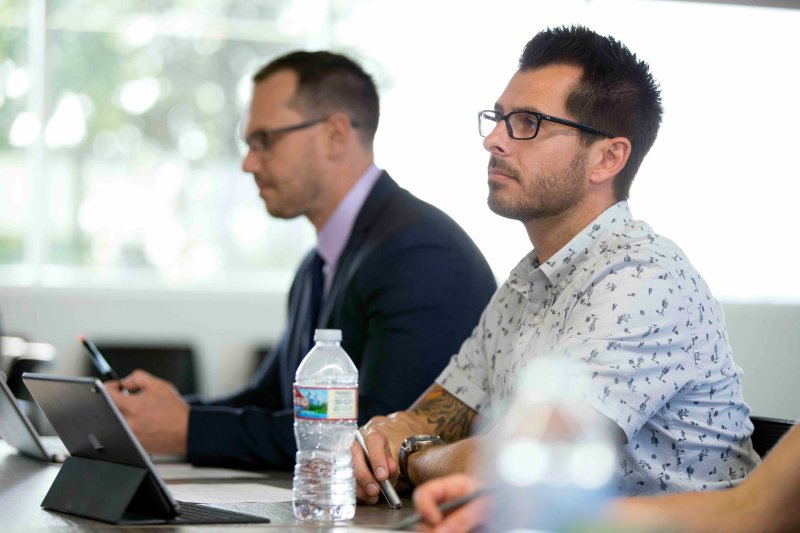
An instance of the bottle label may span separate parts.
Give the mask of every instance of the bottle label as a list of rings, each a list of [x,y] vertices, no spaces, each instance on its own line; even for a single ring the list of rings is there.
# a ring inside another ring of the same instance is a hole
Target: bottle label
[[[303,387],[294,385],[294,410],[295,418],[306,419],[341,421],[349,420],[356,421],[357,417],[357,387],[345,388]]]

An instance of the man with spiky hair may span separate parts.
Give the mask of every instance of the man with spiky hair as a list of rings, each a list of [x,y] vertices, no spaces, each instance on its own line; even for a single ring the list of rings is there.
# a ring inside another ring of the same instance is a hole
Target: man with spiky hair
[[[741,389],[742,372],[732,358],[721,306],[680,248],[633,217],[627,201],[632,181],[657,135],[662,113],[660,92],[647,66],[617,40],[579,26],[549,29],[536,35],[524,48],[518,68],[492,109],[479,112],[479,132],[488,153],[488,205],[496,214],[522,222],[533,247],[494,295],[474,331],[432,386],[408,410],[373,419],[362,428],[375,475],[366,466],[363,453],[353,446],[359,499],[376,502],[379,480],[400,478],[411,486],[444,474],[464,470],[486,437],[469,435],[477,415],[493,421],[501,419],[518,385],[518,377],[532,359],[549,355],[570,359],[581,368],[589,385],[581,397],[614,425],[620,444],[618,475],[621,494],[650,494],[729,487],[744,478],[760,461],[749,440],[753,429]]]

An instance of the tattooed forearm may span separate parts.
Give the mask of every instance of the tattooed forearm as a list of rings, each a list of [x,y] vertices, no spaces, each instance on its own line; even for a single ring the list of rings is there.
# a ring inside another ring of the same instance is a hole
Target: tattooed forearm
[[[472,409],[453,396],[443,388],[434,384],[410,409],[410,412],[422,418],[435,429],[436,433],[442,437],[446,442],[453,442],[468,436],[470,427],[477,413]]]

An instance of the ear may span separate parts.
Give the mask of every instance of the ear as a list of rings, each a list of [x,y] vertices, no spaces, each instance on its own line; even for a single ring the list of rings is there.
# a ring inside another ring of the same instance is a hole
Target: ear
[[[631,141],[625,137],[616,137],[595,142],[590,148],[590,159],[591,163],[590,174],[590,180],[592,184],[600,184],[606,182],[613,183],[613,179],[626,165],[631,153]]]
[[[336,112],[331,114],[325,124],[326,142],[329,157],[333,159],[339,159],[347,150],[349,146],[355,139],[356,132],[355,132],[350,119],[345,113]]]

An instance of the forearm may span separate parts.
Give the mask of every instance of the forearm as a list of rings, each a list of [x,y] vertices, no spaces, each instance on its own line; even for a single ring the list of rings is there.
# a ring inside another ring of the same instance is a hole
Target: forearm
[[[472,423],[477,413],[439,385],[434,384],[409,408],[409,414],[420,427],[424,427],[427,434],[437,434],[446,442],[455,442],[469,435]]]
[[[735,489],[721,491],[684,493],[666,496],[638,497],[622,498],[612,504],[612,519],[615,524],[640,528],[652,528],[659,530],[666,528],[678,532],[703,532],[713,530],[735,532],[758,531],[771,531],[763,522],[759,526],[757,514],[753,512],[753,502],[742,499]]]
[[[473,463],[475,454],[482,444],[482,439],[478,437],[470,437],[450,444],[438,446],[432,446],[413,454],[409,458],[407,466],[409,479],[413,485],[417,486],[431,479],[454,473],[468,471]]]
[[[187,453],[189,461],[197,465],[254,468],[289,469],[293,465],[296,448],[293,431],[293,414],[288,410],[278,413],[271,413],[255,408],[235,409],[217,406],[193,407],[190,414]]]
[[[434,384],[427,389],[412,405],[408,410],[395,412],[384,417],[380,416],[372,419],[365,426],[365,434],[374,431],[384,434],[387,438],[394,456],[397,457],[400,443],[407,437],[414,435],[439,435],[446,442],[454,442],[467,436],[472,422],[476,414],[473,410],[458,400],[439,385]]]

